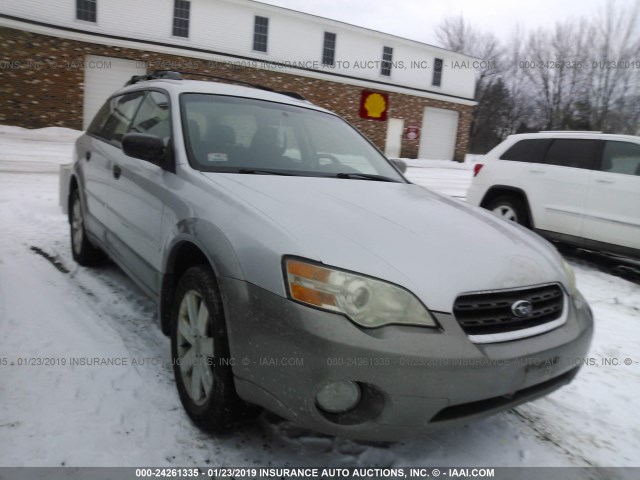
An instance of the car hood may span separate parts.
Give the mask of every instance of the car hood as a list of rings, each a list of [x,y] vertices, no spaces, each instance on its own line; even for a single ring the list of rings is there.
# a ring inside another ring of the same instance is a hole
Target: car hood
[[[521,227],[497,218],[485,211],[433,192],[419,185],[347,179],[281,176],[202,173],[208,178],[252,207],[256,214],[268,217],[271,224],[283,230],[289,240],[271,247],[277,254],[302,256],[329,265],[379,278],[405,287],[418,296],[432,311],[451,312],[455,298],[463,292],[519,287],[566,280],[559,255],[549,243]]]

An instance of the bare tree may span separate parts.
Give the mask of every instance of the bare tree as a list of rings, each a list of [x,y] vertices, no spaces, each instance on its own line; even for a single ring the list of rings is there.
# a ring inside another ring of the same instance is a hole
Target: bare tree
[[[478,135],[479,119],[483,113],[488,92],[491,92],[491,98],[495,97],[495,92],[504,90],[503,85],[498,90],[491,88],[500,77],[502,70],[501,60],[503,55],[503,50],[498,39],[492,34],[484,33],[471,25],[461,16],[447,17],[436,29],[436,37],[443,47],[456,52],[475,57],[480,61],[476,79],[475,98],[479,106],[474,110],[470,133],[473,147],[474,139]]]
[[[603,8],[593,18],[576,18],[558,23],[552,28],[544,28],[527,32],[518,26],[504,48],[494,35],[482,32],[459,16],[446,18],[436,31],[437,39],[443,47],[484,60],[477,73],[476,98],[478,105],[474,111],[471,133],[472,144],[485,146],[509,134],[530,129],[594,129],[617,133],[640,134],[640,0],[635,0],[631,7],[621,5],[615,0],[603,0]]]
[[[589,48],[594,54],[591,60],[590,82],[588,95],[591,114],[590,119],[594,128],[601,130],[614,130],[621,127],[620,122],[613,119],[620,119],[620,107],[624,110],[631,106],[629,115],[638,114],[632,110],[637,102],[631,101],[640,94],[640,65],[638,65],[640,48],[640,0],[636,0],[631,9],[623,9],[614,1],[607,3],[592,22],[593,28]],[[626,128],[629,133],[637,133]]]
[[[557,23],[552,31],[540,29],[530,33],[527,38],[524,56],[529,58],[520,64],[530,84],[530,93],[534,98],[539,118],[537,123],[548,129],[563,129],[572,127],[579,100],[585,92],[587,78],[585,65],[586,61],[587,43],[590,36],[590,26],[583,20]]]
[[[509,94],[509,110],[505,125],[501,127],[501,134],[502,138],[517,132],[522,128],[526,128],[527,124],[535,123],[533,120],[535,107],[534,109],[533,95],[529,95],[530,89],[529,80],[524,67],[529,57],[525,55],[525,48],[522,40],[525,36],[525,32],[520,25],[516,25],[504,54],[503,65],[504,65],[503,74],[506,87]]]
[[[478,74],[476,85],[476,93],[481,92],[482,88],[493,81],[497,75],[501,73],[501,61],[503,53],[503,49],[498,39],[492,34],[484,33],[465,21],[464,16],[447,17],[436,29],[436,38],[443,47],[453,51],[474,57],[482,60]]]

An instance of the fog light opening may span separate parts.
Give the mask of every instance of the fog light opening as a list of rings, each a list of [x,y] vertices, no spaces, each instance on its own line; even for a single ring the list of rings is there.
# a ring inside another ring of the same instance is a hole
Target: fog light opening
[[[334,414],[345,413],[351,410],[357,406],[361,399],[362,394],[361,389],[358,383],[351,381],[338,381],[329,383],[321,387],[316,396],[316,404],[322,410],[328,413]]]

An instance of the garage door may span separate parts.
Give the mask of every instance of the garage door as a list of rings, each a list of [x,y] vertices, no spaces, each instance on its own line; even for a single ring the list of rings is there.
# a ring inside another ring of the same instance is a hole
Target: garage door
[[[434,159],[453,160],[456,141],[458,122],[458,112],[450,110],[428,107],[426,107],[424,111],[419,150],[419,158]]]
[[[146,74],[146,64],[143,62],[107,57],[95,56],[87,55],[85,59],[83,123],[83,127],[85,131],[95,114],[104,103],[109,96],[122,87],[132,76]]]

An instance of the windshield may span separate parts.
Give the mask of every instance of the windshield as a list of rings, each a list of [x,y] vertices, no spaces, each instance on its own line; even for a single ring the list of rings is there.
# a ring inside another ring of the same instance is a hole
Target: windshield
[[[350,178],[374,178],[405,182],[390,163],[366,139],[347,123],[335,115],[304,108],[261,100],[205,94],[181,94],[182,119],[188,154],[193,167],[203,171],[238,173],[257,173]]]

